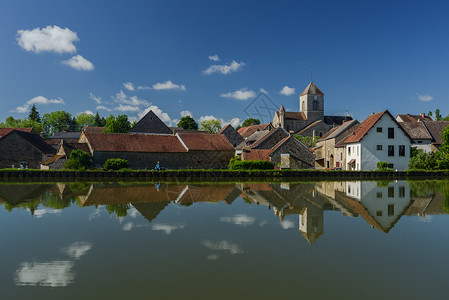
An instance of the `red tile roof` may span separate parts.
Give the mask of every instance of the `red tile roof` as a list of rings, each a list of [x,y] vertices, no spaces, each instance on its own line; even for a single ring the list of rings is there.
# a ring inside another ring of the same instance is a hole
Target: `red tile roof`
[[[178,133],[177,135],[188,149],[190,151],[235,151],[235,149],[225,136],[221,134],[213,134],[191,133]]]
[[[94,127],[87,126],[83,128],[84,133],[85,132],[94,133],[101,133],[107,128],[105,127]]]
[[[270,122],[269,124],[265,124],[253,125],[245,127],[240,128],[238,131],[238,132],[241,136],[245,138],[248,137],[257,131],[262,131],[264,130],[272,124]]]
[[[128,134],[106,133],[86,133],[82,133],[87,139],[93,151],[118,152],[155,152],[159,153],[164,152],[187,152],[187,150],[176,136],[168,135],[138,134],[134,134],[126,133]]]
[[[401,118],[403,122],[415,122],[420,120],[429,121],[433,121],[433,119],[431,117],[424,114],[419,115],[403,114],[399,114],[396,116]]]
[[[32,128],[0,128],[0,138],[4,137],[5,136],[14,130],[26,132],[32,132]]]
[[[270,154],[274,151],[271,149],[244,149],[242,152],[242,159],[243,161],[252,160],[258,160],[271,161]]]

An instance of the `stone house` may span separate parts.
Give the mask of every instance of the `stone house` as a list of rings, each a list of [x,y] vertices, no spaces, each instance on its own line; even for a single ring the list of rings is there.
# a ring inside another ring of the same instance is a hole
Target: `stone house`
[[[236,147],[244,141],[244,138],[239,134],[237,130],[233,129],[235,128],[229,124],[228,124],[219,131],[218,134],[223,134],[234,147]]]
[[[42,137],[34,133],[10,128],[0,128],[0,168],[9,168],[14,167],[39,169],[41,161],[46,160],[55,154],[56,150],[45,142]]]
[[[407,170],[410,156],[411,137],[408,134],[397,122],[388,110],[385,111],[371,115],[364,120],[356,130],[343,141],[345,145],[346,165],[343,167],[348,170],[376,170],[378,161],[387,162],[390,168],[398,170]]]
[[[346,163],[344,149],[344,145],[341,146],[338,144],[351,134],[357,128],[360,123],[357,120],[345,121],[342,125],[333,128],[325,134],[322,138],[318,140],[314,148],[315,160],[315,169],[323,169],[344,168]]]
[[[269,124],[263,124],[253,125],[245,127],[238,129],[238,133],[245,139],[250,136],[254,133],[260,131],[264,131],[268,130],[269,131],[275,128],[272,123],[267,123]]]
[[[90,152],[87,143],[80,143],[68,142],[64,140],[61,140],[58,147],[56,154],[50,158],[42,162],[41,161],[40,169],[63,169],[64,165],[70,157],[70,153],[74,150],[80,150],[85,152],[90,155]]]

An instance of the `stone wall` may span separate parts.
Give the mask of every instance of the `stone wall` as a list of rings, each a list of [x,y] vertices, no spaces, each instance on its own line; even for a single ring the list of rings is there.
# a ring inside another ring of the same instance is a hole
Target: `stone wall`
[[[281,129],[278,129],[269,136],[262,141],[256,145],[251,148],[256,149],[270,149],[277,145],[280,141],[289,136],[289,134],[285,131]]]
[[[278,148],[271,154],[271,161],[276,165],[281,164],[281,154],[290,154],[290,165],[294,165],[294,168],[301,169],[314,169],[314,163],[315,157],[313,153],[309,151],[307,147],[306,147],[295,138],[292,137],[283,144]],[[295,159],[295,162],[291,161]]]

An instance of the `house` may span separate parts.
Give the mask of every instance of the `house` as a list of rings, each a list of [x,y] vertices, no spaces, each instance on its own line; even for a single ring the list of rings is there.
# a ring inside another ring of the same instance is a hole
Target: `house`
[[[130,129],[129,133],[141,133],[162,134],[170,135],[174,132],[151,110],[143,117]]]
[[[397,122],[408,134],[412,138],[411,146],[422,150],[427,153],[432,153],[434,147],[432,144],[432,136],[426,127],[424,122],[418,121],[413,121],[409,122]]]
[[[105,161],[112,158],[120,158],[128,160],[131,169],[154,169],[155,165],[159,161],[162,167],[169,169],[227,168],[229,161],[234,155],[235,149],[223,135],[212,134],[190,133],[172,135],[160,134],[137,134],[133,133],[123,134],[118,134],[90,133],[84,132],[80,139],[80,143],[87,143],[95,167],[101,168]]]
[[[234,127],[229,124],[228,124],[219,131],[218,134],[223,134],[234,147],[236,147],[244,141],[244,139],[238,132]]]
[[[60,140],[56,154],[50,158],[40,163],[40,169],[63,169],[64,165],[70,157],[70,153],[74,150],[80,150],[85,152],[90,155],[89,147],[88,147],[87,143],[80,143],[68,142],[64,140]]]
[[[58,144],[60,140],[64,140],[70,142],[77,142],[79,139],[81,135],[81,132],[74,132],[66,130],[62,130],[53,134],[53,135],[48,138],[51,141],[59,141],[57,142]]]
[[[0,128],[0,168],[13,168],[15,167],[39,169],[41,161],[46,160],[55,154],[56,150],[45,142],[42,137],[34,133],[10,128]]]
[[[398,114],[396,117],[396,121],[399,122],[408,122],[427,121],[435,121],[431,118],[433,117],[428,116],[423,113],[422,113],[418,115],[404,114]]]
[[[411,137],[398,123],[388,110],[385,111],[371,115],[365,119],[355,131],[344,140],[346,160],[346,164],[343,169],[352,170],[376,170],[378,161],[387,162],[389,167],[398,170],[407,170],[410,156]]]
[[[360,123],[356,120],[345,121],[342,125],[333,128],[324,135],[316,142],[316,146],[314,147],[315,161],[315,169],[323,169],[344,168],[346,163],[346,159],[344,145],[339,143],[351,134],[358,127]]]
[[[442,133],[444,129],[448,126],[449,126],[449,121],[423,121],[423,123],[427,130],[430,134],[432,137],[431,143],[432,147],[432,152],[434,152],[438,149],[443,145],[444,141],[441,136]]]
[[[348,116],[324,116],[324,93],[311,81],[299,97],[299,112],[294,112],[286,111],[283,105],[280,108],[280,110],[275,112],[272,123],[276,127],[281,127],[288,131],[301,132],[301,136],[322,136],[334,126],[341,125],[345,121],[353,119]]]
[[[267,131],[274,129],[274,127],[272,123],[267,123],[269,124],[264,124],[252,125],[238,129],[238,133],[245,139],[250,136],[254,133],[260,131],[264,131],[269,130]]]

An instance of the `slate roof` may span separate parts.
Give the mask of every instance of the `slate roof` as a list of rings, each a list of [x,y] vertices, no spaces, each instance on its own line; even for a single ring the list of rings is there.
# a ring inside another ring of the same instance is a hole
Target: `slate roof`
[[[402,121],[403,122],[415,122],[420,120],[427,121],[433,121],[433,119],[431,117],[424,114],[420,115],[403,114],[399,114],[398,113],[397,118],[399,117]]]
[[[228,139],[231,144],[235,147],[244,141],[244,139],[234,128],[234,127],[229,124],[228,124],[219,131],[218,134],[222,134]]]
[[[319,123],[323,121],[321,120],[317,120],[313,122],[308,125],[296,133],[299,134],[300,134],[306,131],[315,126]]]
[[[324,116],[324,122],[329,125],[340,125],[344,123],[344,121],[347,121],[352,120],[352,117],[348,116]]]
[[[238,130],[238,133],[244,138],[248,137],[252,134],[257,131],[261,131],[265,130],[269,127],[273,127],[271,123],[267,123],[269,124],[250,125],[252,126],[243,127]]]
[[[172,130],[151,110],[143,117],[131,128],[129,132],[132,133],[142,133],[165,134],[173,134]]]
[[[250,144],[251,148],[255,147],[271,136],[273,134],[278,131],[282,131],[288,136],[289,134],[286,130],[281,127],[278,127],[273,129],[267,133],[253,144],[251,146]]]
[[[412,122],[398,122],[398,123],[409,135],[412,139],[424,139],[431,140],[432,136],[430,134],[427,130],[425,126],[422,122],[418,122],[414,121]]]
[[[442,145],[444,141],[441,137],[441,134],[445,127],[449,126],[449,121],[425,121],[423,122],[429,132],[432,136],[432,143],[438,145]]]
[[[164,152],[187,152],[187,150],[176,136],[170,135],[135,134],[131,133],[120,134],[116,133],[84,133],[93,151],[118,152],[155,152],[159,153]]]
[[[62,140],[60,139],[69,140],[78,140],[80,137],[82,132],[59,131],[61,132],[54,133],[51,137],[50,135],[49,139],[53,139]]]
[[[235,149],[225,136],[220,134],[209,134],[187,133],[178,133],[177,135],[181,139],[182,143],[186,146],[189,151],[235,151]]]
[[[0,128],[0,139],[4,136],[5,136],[14,130],[28,132],[32,132],[32,128],[19,128],[13,127],[15,128]]]
[[[335,138],[339,136],[341,134],[349,127],[353,125],[358,123],[358,121],[356,120],[345,121],[342,125],[333,128],[324,135],[323,136],[321,139],[321,140],[325,140]]]
[[[16,130],[15,130],[10,133],[16,133],[35,147],[40,151],[45,154],[55,154],[56,150],[55,148],[45,142],[41,136],[37,134],[31,132],[27,132]]]
[[[69,157],[71,152],[74,150],[80,150],[85,152],[89,154],[90,156],[90,151],[88,146],[87,143],[79,143],[62,141],[62,145],[60,145],[61,148],[61,146],[64,148],[62,149],[57,149],[59,150],[63,150],[66,156]]]
[[[311,81],[307,87],[305,89],[300,95],[301,96],[309,94],[310,95],[324,95],[324,93]]]

